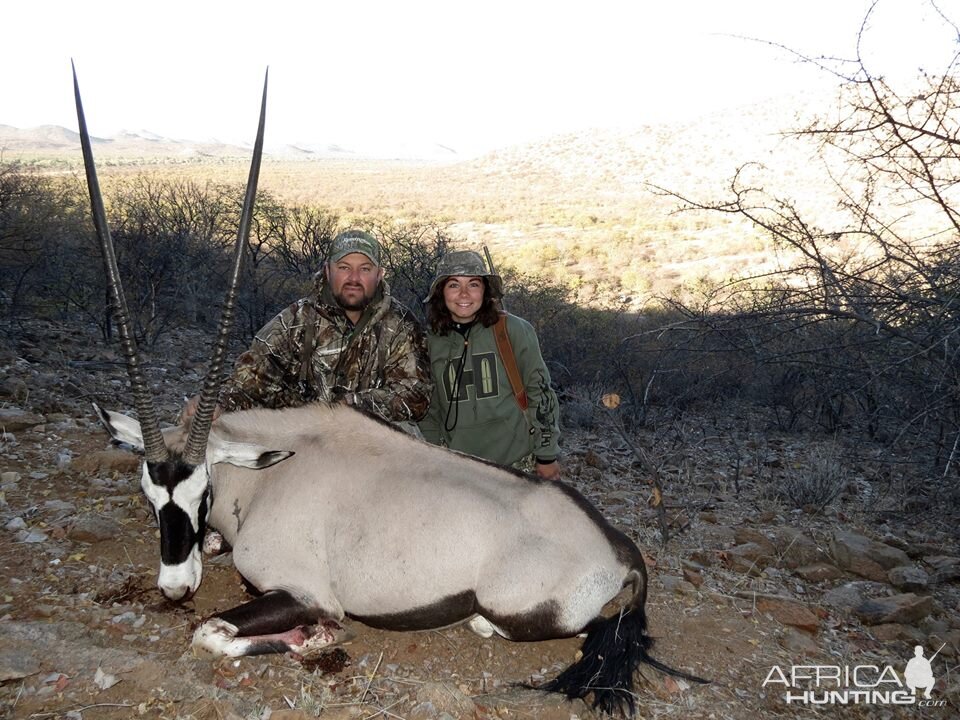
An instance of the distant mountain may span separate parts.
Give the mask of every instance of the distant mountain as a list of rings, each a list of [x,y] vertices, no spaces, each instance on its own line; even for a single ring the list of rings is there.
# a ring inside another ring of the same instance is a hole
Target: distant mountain
[[[224,144],[214,141],[200,142],[179,140],[163,137],[151,132],[142,131],[123,131],[112,137],[107,138],[92,136],[90,140],[98,155],[114,158],[144,158],[201,156],[220,157],[245,156],[249,154],[249,149],[234,145]],[[47,125],[25,129],[0,124],[0,147],[7,157],[20,155],[29,156],[53,156],[78,153],[80,144],[79,133],[59,126]]]
[[[90,137],[97,155],[116,159],[161,158],[212,158],[249,157],[251,145],[225,143],[212,139],[199,141],[167,138],[147,130],[128,131],[124,130],[112,137]],[[457,160],[457,152],[440,144],[421,144],[405,143],[387,146],[368,143],[353,148],[334,143],[289,144],[265,145],[264,154],[284,159],[347,158],[413,160]],[[8,159],[15,156],[46,157],[79,153],[79,133],[60,126],[48,125],[25,129],[0,124],[0,149]]]
[[[6,125],[0,124],[0,146],[7,150],[15,151],[29,151],[34,152],[55,151],[79,146],[79,137],[77,133],[60,126],[50,125],[44,125],[28,130],[24,130]]]

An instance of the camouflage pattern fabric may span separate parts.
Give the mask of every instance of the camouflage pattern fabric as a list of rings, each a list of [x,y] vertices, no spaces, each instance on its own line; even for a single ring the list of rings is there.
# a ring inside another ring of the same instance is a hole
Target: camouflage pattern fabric
[[[536,463],[534,454],[530,454],[525,456],[511,465],[512,468],[516,469],[528,474],[536,474]]]
[[[503,298],[503,284],[500,276],[488,270],[482,257],[476,251],[463,250],[447,252],[441,259],[438,265],[437,271],[426,297],[424,303],[429,302],[437,288],[444,279],[455,276],[478,277],[487,277],[492,297],[498,299]]]
[[[343,402],[373,412],[391,422],[416,421],[426,415],[432,391],[427,350],[422,328],[409,311],[391,297],[386,282],[381,282],[376,295],[354,327],[334,299],[321,273],[315,296],[298,300],[285,309],[258,332],[250,349],[239,356],[232,375],[224,384],[220,397],[220,405],[228,411],[259,407],[278,408],[302,405],[314,401]]]

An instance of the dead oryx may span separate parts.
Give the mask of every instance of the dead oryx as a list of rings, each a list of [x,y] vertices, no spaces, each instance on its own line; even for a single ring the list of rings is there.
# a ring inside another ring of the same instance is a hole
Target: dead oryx
[[[193,646],[202,652],[232,656],[288,651],[304,655],[332,642],[345,615],[377,628],[404,630],[436,628],[464,621],[485,638],[495,633],[515,641],[536,641],[587,633],[582,658],[543,688],[574,698],[593,694],[594,705],[605,711],[634,710],[633,674],[642,662],[696,681],[650,658],[644,608],[647,580],[643,557],[633,541],[610,525],[578,491],[426,444],[348,406],[315,405],[283,410],[251,410],[226,414],[213,422],[243,249],[249,229],[263,143],[266,88],[235,252],[232,282],[226,298],[211,366],[191,425],[161,432],[154,406],[140,370],[97,179],[75,75],[77,110],[92,207],[139,420],[96,408],[112,437],[144,451],[141,485],[157,517],[161,539],[160,591],[173,602],[189,599],[201,585],[203,537],[207,526],[217,529],[232,547],[235,567],[263,595],[202,622],[194,635]],[[620,614],[604,620],[600,610],[626,586],[631,594]]]

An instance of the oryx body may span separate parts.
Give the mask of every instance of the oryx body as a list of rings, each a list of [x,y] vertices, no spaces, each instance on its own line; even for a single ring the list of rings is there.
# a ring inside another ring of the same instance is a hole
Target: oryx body
[[[629,700],[632,673],[641,661],[669,670],[648,657],[644,610],[646,575],[641,553],[629,538],[611,526],[577,490],[425,443],[347,406],[318,404],[282,410],[254,410],[225,414],[213,424],[206,448],[206,461],[194,467],[179,460],[186,430],[178,427],[163,433],[171,456],[162,467],[145,461],[141,483],[160,523],[162,554],[159,588],[172,600],[192,596],[201,581],[200,547],[205,526],[217,529],[232,547],[235,567],[263,596],[205,621],[194,635],[195,648],[210,654],[239,655],[279,651],[308,652],[332,642],[331,625],[347,616],[369,625],[392,630],[428,629],[468,620],[475,631],[523,641],[568,637],[590,629],[583,657],[551,688],[579,696],[594,691],[596,702],[609,709]],[[138,423],[122,415],[100,411],[102,421],[117,440],[141,446]],[[626,586],[632,588],[623,616],[603,620],[600,610]],[[598,647],[587,651],[593,636]]]
[[[581,631],[629,581],[642,594],[646,585],[642,557],[633,542],[606,522],[578,492],[562,484],[545,481],[422,442],[350,407],[319,404],[282,410],[253,410],[226,414],[214,423],[207,447],[208,463],[182,482],[197,484],[191,492],[169,492],[144,465],[144,489],[156,509],[173,502],[189,517],[199,511],[183,505],[182,497],[201,498],[209,471],[208,522],[232,546],[235,568],[260,591],[282,590],[323,617],[339,620],[347,615],[384,629],[406,630],[438,627],[480,616],[503,636],[519,640],[569,636]],[[190,559],[185,570],[175,558],[198,558],[200,534],[172,533],[167,545],[183,544],[161,571],[161,590],[174,600],[198,588],[200,564]],[[231,464],[260,455],[266,450],[281,450],[272,457],[291,457],[261,470]],[[118,431],[121,416],[106,414],[103,420],[118,439],[136,444],[136,435]],[[183,429],[167,431],[167,446],[176,454]],[[191,525],[202,528],[205,519],[198,516]]]

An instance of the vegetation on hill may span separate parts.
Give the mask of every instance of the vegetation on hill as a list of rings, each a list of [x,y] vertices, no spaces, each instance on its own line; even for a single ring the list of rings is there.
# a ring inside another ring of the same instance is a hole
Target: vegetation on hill
[[[675,203],[652,192],[652,185],[678,186],[693,192],[713,188],[744,159],[767,161],[776,148],[779,173],[808,178],[810,148],[784,146],[779,134],[789,122],[791,103],[781,105],[756,105],[674,126],[650,126],[628,130],[596,130],[561,136],[536,144],[507,148],[460,163],[266,157],[261,174],[261,187],[284,204],[324,208],[351,222],[383,217],[400,222],[441,224],[458,244],[490,247],[498,261],[548,277],[571,288],[578,303],[601,307],[626,301],[635,310],[649,300],[705,277],[722,281],[744,268],[772,261],[771,245],[746,222],[730,218],[675,214]],[[94,148],[105,184],[143,173],[174,182],[239,184],[245,180],[247,159],[237,148],[186,154],[180,144],[167,146],[167,154],[155,155],[141,142],[98,146]],[[59,153],[17,152],[22,165],[49,171],[78,172],[80,152],[65,153],[62,145]],[[806,102],[808,98],[793,98],[792,103]]]

